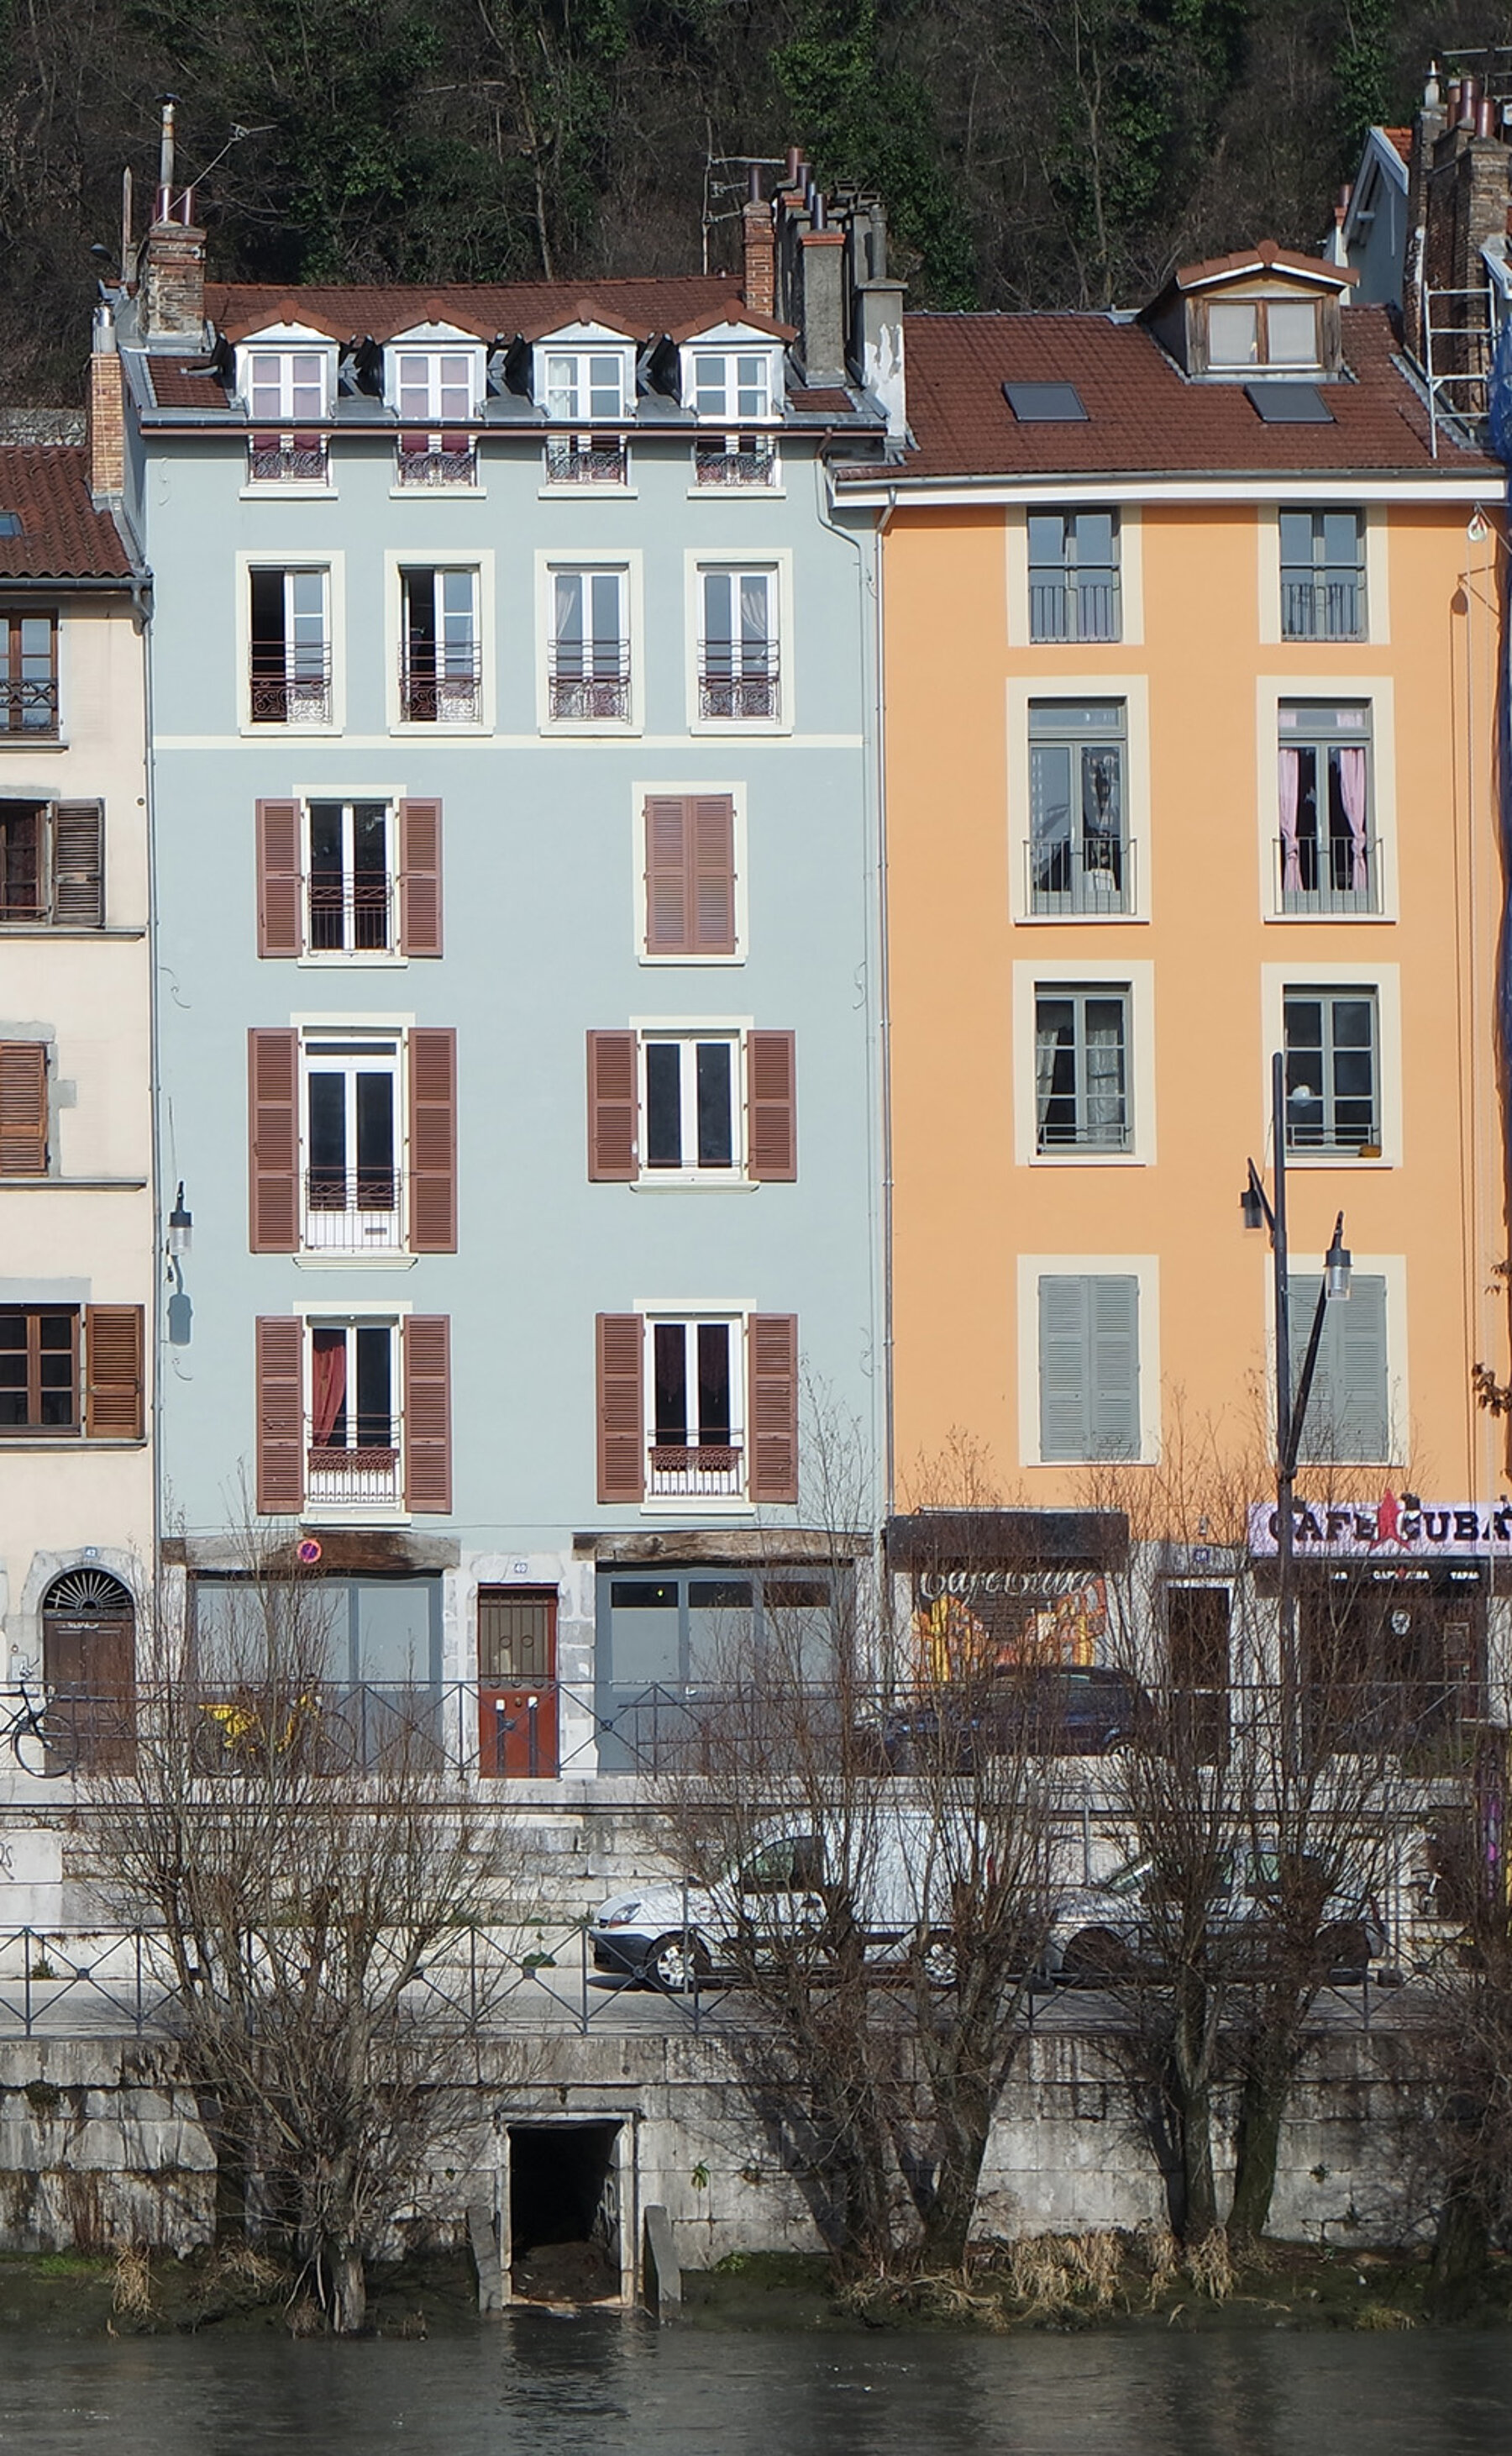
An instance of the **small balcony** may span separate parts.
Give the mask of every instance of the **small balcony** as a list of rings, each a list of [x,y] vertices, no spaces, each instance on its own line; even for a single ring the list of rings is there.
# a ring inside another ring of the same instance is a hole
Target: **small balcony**
[[[328,482],[329,471],[327,438],[317,433],[257,431],[249,438],[248,481],[250,484],[325,486]]]
[[[777,462],[774,447],[769,440],[746,437],[701,441],[694,446],[695,485],[715,490],[770,488],[775,482]]]
[[[1365,586],[1362,573],[1345,573],[1326,576],[1281,577],[1281,627],[1284,640],[1358,641],[1365,637]]]
[[[627,481],[627,455],[624,440],[617,437],[574,435],[548,438],[545,448],[545,475],[548,485],[579,487],[623,487]]]
[[[407,490],[429,491],[476,487],[477,481],[476,443],[463,432],[446,432],[439,435],[405,432],[398,439],[395,471],[397,487]]]
[[[402,1505],[401,1451],[396,1446],[355,1446],[313,1445],[307,1452],[307,1506],[314,1508],[395,1510]]]
[[[1103,578],[1038,577],[1031,575],[1031,639],[1036,643],[1077,642],[1117,642],[1121,636],[1121,597],[1117,575]]]
[[[775,722],[780,713],[778,653],[775,642],[741,644],[737,649],[727,642],[699,642],[699,710],[701,721],[739,723]]]
[[[402,1217],[403,1178],[399,1170],[358,1171],[317,1167],[306,1172],[302,1247],[305,1252],[347,1256],[368,1253],[396,1253],[403,1251]]]
[[[250,713],[253,724],[323,727],[333,722],[332,653],[329,644],[317,648],[301,645],[295,652],[254,645],[250,680]]]
[[[1274,848],[1276,890],[1278,911],[1288,915],[1373,915],[1383,910],[1380,889],[1381,841],[1371,832],[1358,848],[1349,837],[1336,836],[1320,841],[1315,836],[1300,836],[1290,849],[1284,839],[1277,839]]]
[[[445,726],[475,726],[482,721],[482,663],[480,644],[469,646],[450,645],[438,650],[413,648],[401,655],[399,680],[401,719],[405,724]]]
[[[24,736],[39,740],[56,737],[59,727],[59,697],[57,677],[34,678],[0,675],[0,734]]]
[[[582,643],[555,641],[551,644],[548,684],[549,713],[553,721],[626,723],[630,713],[630,650],[628,642],[596,642],[586,649]]]
[[[676,1444],[651,1443],[648,1453],[647,1494],[648,1498],[712,1499],[744,1497],[744,1456],[741,1443]]]
[[[308,883],[308,945],[311,952],[391,952],[394,942],[393,894],[389,880],[347,877],[311,877]]]
[[[1060,917],[1095,917],[1129,913],[1134,910],[1134,847],[1120,835],[1080,833],[1030,844],[1027,849],[1027,906],[1032,914]]]

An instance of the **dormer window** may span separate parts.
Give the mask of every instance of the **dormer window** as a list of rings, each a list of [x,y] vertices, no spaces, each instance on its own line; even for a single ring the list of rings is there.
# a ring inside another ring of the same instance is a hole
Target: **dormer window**
[[[467,423],[477,418],[486,380],[484,356],[480,347],[412,346],[401,340],[387,353],[388,399],[400,425],[395,476],[399,488],[471,487],[476,481],[476,444]]]
[[[325,354],[315,351],[255,351],[248,353],[246,391],[252,421],[273,425],[304,421],[320,421],[327,414],[327,363]]]
[[[239,389],[250,418],[248,481],[253,486],[324,486],[328,481],[327,439],[321,428],[328,419],[334,383],[334,353],[324,348],[254,345],[239,352]]]
[[[766,420],[771,414],[771,360],[769,353],[708,353],[697,351],[691,354],[691,400],[699,420],[737,425],[749,420]]]
[[[396,405],[401,423],[407,426],[439,428],[467,422],[474,415],[474,372],[471,357],[462,353],[399,351],[397,355],[396,382]]]
[[[543,403],[547,417],[554,421],[589,424],[602,420],[618,421],[625,418],[628,368],[624,352],[570,352],[548,350],[542,354],[544,361]]]
[[[1312,298],[1259,298],[1210,301],[1207,307],[1207,361],[1212,372],[1244,372],[1262,367],[1317,369],[1320,363],[1318,307]]]

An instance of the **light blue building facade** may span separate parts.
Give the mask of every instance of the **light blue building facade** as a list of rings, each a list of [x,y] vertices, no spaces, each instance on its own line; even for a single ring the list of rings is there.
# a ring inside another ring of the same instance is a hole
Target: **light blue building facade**
[[[133,287],[113,301],[126,403],[127,512],[152,571],[151,702],[161,1197],[194,1222],[166,1291],[158,1383],[163,1532],[187,1564],[199,1627],[212,1632],[249,1523],[319,1555],[337,1676],[436,1703],[488,1772],[551,1776],[654,1764],[670,1700],[709,1672],[712,1638],[814,1607],[831,1572],[811,1478],[810,1391],[855,1431],[874,1523],[883,1415],[875,518],[834,512],[826,459],[891,450],[902,435],[901,302],[868,208],[831,219],[798,189],[746,210],[745,276],[445,292],[208,290],[191,197],[162,192]]]

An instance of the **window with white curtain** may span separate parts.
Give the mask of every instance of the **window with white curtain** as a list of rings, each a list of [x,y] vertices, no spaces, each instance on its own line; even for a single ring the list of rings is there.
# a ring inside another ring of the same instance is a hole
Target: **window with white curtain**
[[[1050,1155],[1069,1151],[1124,1152],[1130,1148],[1129,1044],[1130,990],[1124,986],[1065,986],[1042,985],[1035,993],[1035,1059],[1036,1151]]]
[[[701,721],[770,722],[779,715],[779,673],[777,629],[777,577],[772,569],[710,569],[700,571],[699,711]]]

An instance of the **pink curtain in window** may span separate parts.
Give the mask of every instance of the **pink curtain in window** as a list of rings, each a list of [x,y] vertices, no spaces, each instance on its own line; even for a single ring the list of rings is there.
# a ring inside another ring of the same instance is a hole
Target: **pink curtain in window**
[[[1367,887],[1366,754],[1362,746],[1341,747],[1338,753],[1340,791],[1350,833],[1352,852],[1352,887],[1358,893]]]
[[[1299,791],[1299,750],[1283,747],[1279,752],[1279,819],[1283,850],[1283,891],[1299,891],[1301,884],[1297,844],[1297,813]]]
[[[314,1347],[312,1364],[312,1400],[314,1442],[317,1446],[327,1446],[345,1397],[347,1374],[347,1342],[343,1334],[327,1342],[317,1340]]]

